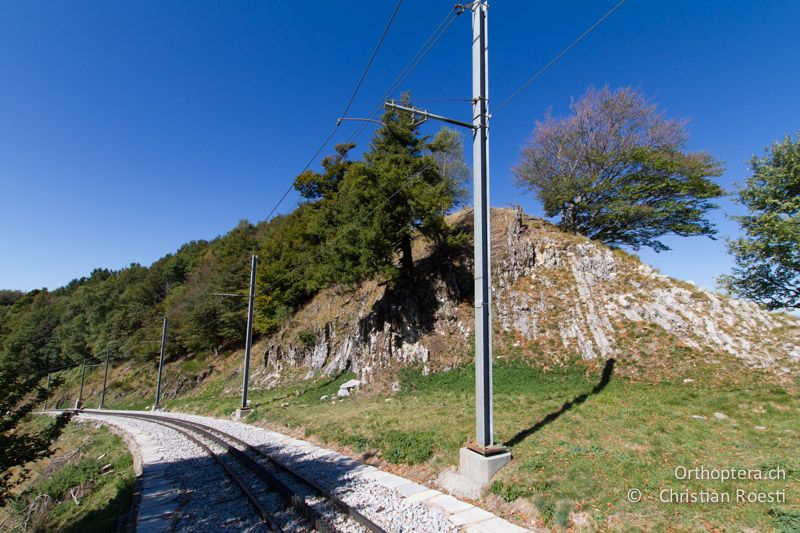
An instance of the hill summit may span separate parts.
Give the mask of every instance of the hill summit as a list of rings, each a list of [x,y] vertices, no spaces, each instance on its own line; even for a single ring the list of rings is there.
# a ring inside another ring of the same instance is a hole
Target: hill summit
[[[800,320],[792,316],[768,312],[753,303],[734,299],[662,275],[632,255],[570,233],[515,209],[492,209],[494,357],[521,357],[544,367],[579,361],[596,366],[613,357],[621,374],[648,381],[689,377],[707,369],[727,379],[750,369],[761,369],[778,381],[791,382],[800,370]],[[471,360],[473,331],[471,248],[465,247],[445,257],[421,238],[415,241],[417,279],[399,288],[371,281],[354,288],[329,288],[318,294],[263,344],[263,368],[257,373],[260,386],[272,386],[285,368],[308,367],[308,375],[353,370],[363,382],[384,382],[399,365],[420,364],[426,372],[448,369]],[[451,216],[450,223],[471,233],[472,211],[463,211]]]

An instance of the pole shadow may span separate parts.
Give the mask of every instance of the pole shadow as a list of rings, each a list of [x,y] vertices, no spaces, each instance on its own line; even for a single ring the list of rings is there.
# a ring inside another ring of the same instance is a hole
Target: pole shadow
[[[612,358],[607,360],[602,372],[601,380],[594,386],[590,392],[582,394],[565,403],[556,411],[550,413],[530,427],[519,432],[512,437],[505,444],[512,447],[522,442],[527,438],[555,420],[574,407],[583,403],[591,396],[599,393],[607,386],[611,379],[615,364],[615,359]]]

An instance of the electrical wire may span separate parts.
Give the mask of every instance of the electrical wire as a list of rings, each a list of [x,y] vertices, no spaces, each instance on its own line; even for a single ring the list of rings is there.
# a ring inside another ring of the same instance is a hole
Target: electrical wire
[[[451,26],[455,20],[463,11],[461,7],[457,5],[445,16],[423,45],[401,71],[384,94],[367,115],[367,118],[373,118],[384,105],[385,101],[413,72],[420,63]],[[362,122],[348,139],[348,143],[354,142],[367,126],[367,122]]]
[[[350,97],[340,117],[346,117],[349,110],[372,64],[398,12],[403,0],[398,0],[398,1],[387,23],[379,40],[374,48],[372,53]]]
[[[341,117],[346,116],[382,44],[394,20],[403,0],[398,1],[373,51],[367,64],[358,81]],[[311,158],[308,161],[298,175],[302,175],[309,168],[331,140],[342,122],[338,121]],[[291,192],[296,182],[296,178],[294,178],[289,186],[269,213],[265,220],[270,220],[272,216]]]
[[[588,28],[577,38],[552,59],[545,66],[540,69],[524,83],[503,101],[493,110],[493,114],[497,114],[505,105],[534,82],[546,71],[556,63],[579,43],[583,39],[599,26],[619,9],[627,0],[622,0],[609,11]]]

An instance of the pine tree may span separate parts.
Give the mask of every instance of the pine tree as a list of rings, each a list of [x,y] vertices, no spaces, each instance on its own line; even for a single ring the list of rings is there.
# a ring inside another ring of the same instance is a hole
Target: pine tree
[[[376,134],[362,162],[351,163],[339,186],[336,199],[332,206],[328,240],[323,246],[326,251],[327,279],[331,281],[356,282],[370,277],[377,273],[390,279],[409,281],[414,278],[413,238],[418,233],[438,244],[445,242],[449,231],[444,216],[453,205],[459,193],[460,181],[442,174],[427,139],[419,134],[419,125],[409,113],[393,111],[385,112],[382,121],[384,125]]]

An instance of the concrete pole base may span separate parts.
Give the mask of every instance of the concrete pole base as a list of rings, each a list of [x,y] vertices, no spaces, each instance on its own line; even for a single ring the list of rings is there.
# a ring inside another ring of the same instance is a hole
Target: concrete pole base
[[[460,448],[460,462],[459,473],[468,479],[482,486],[488,483],[497,472],[504,466],[510,462],[512,457],[510,452],[505,452],[487,456],[478,453],[466,447]]]
[[[232,420],[238,421],[245,417],[251,412],[251,407],[246,407],[248,408],[237,408],[234,413],[232,418],[234,419]]]

